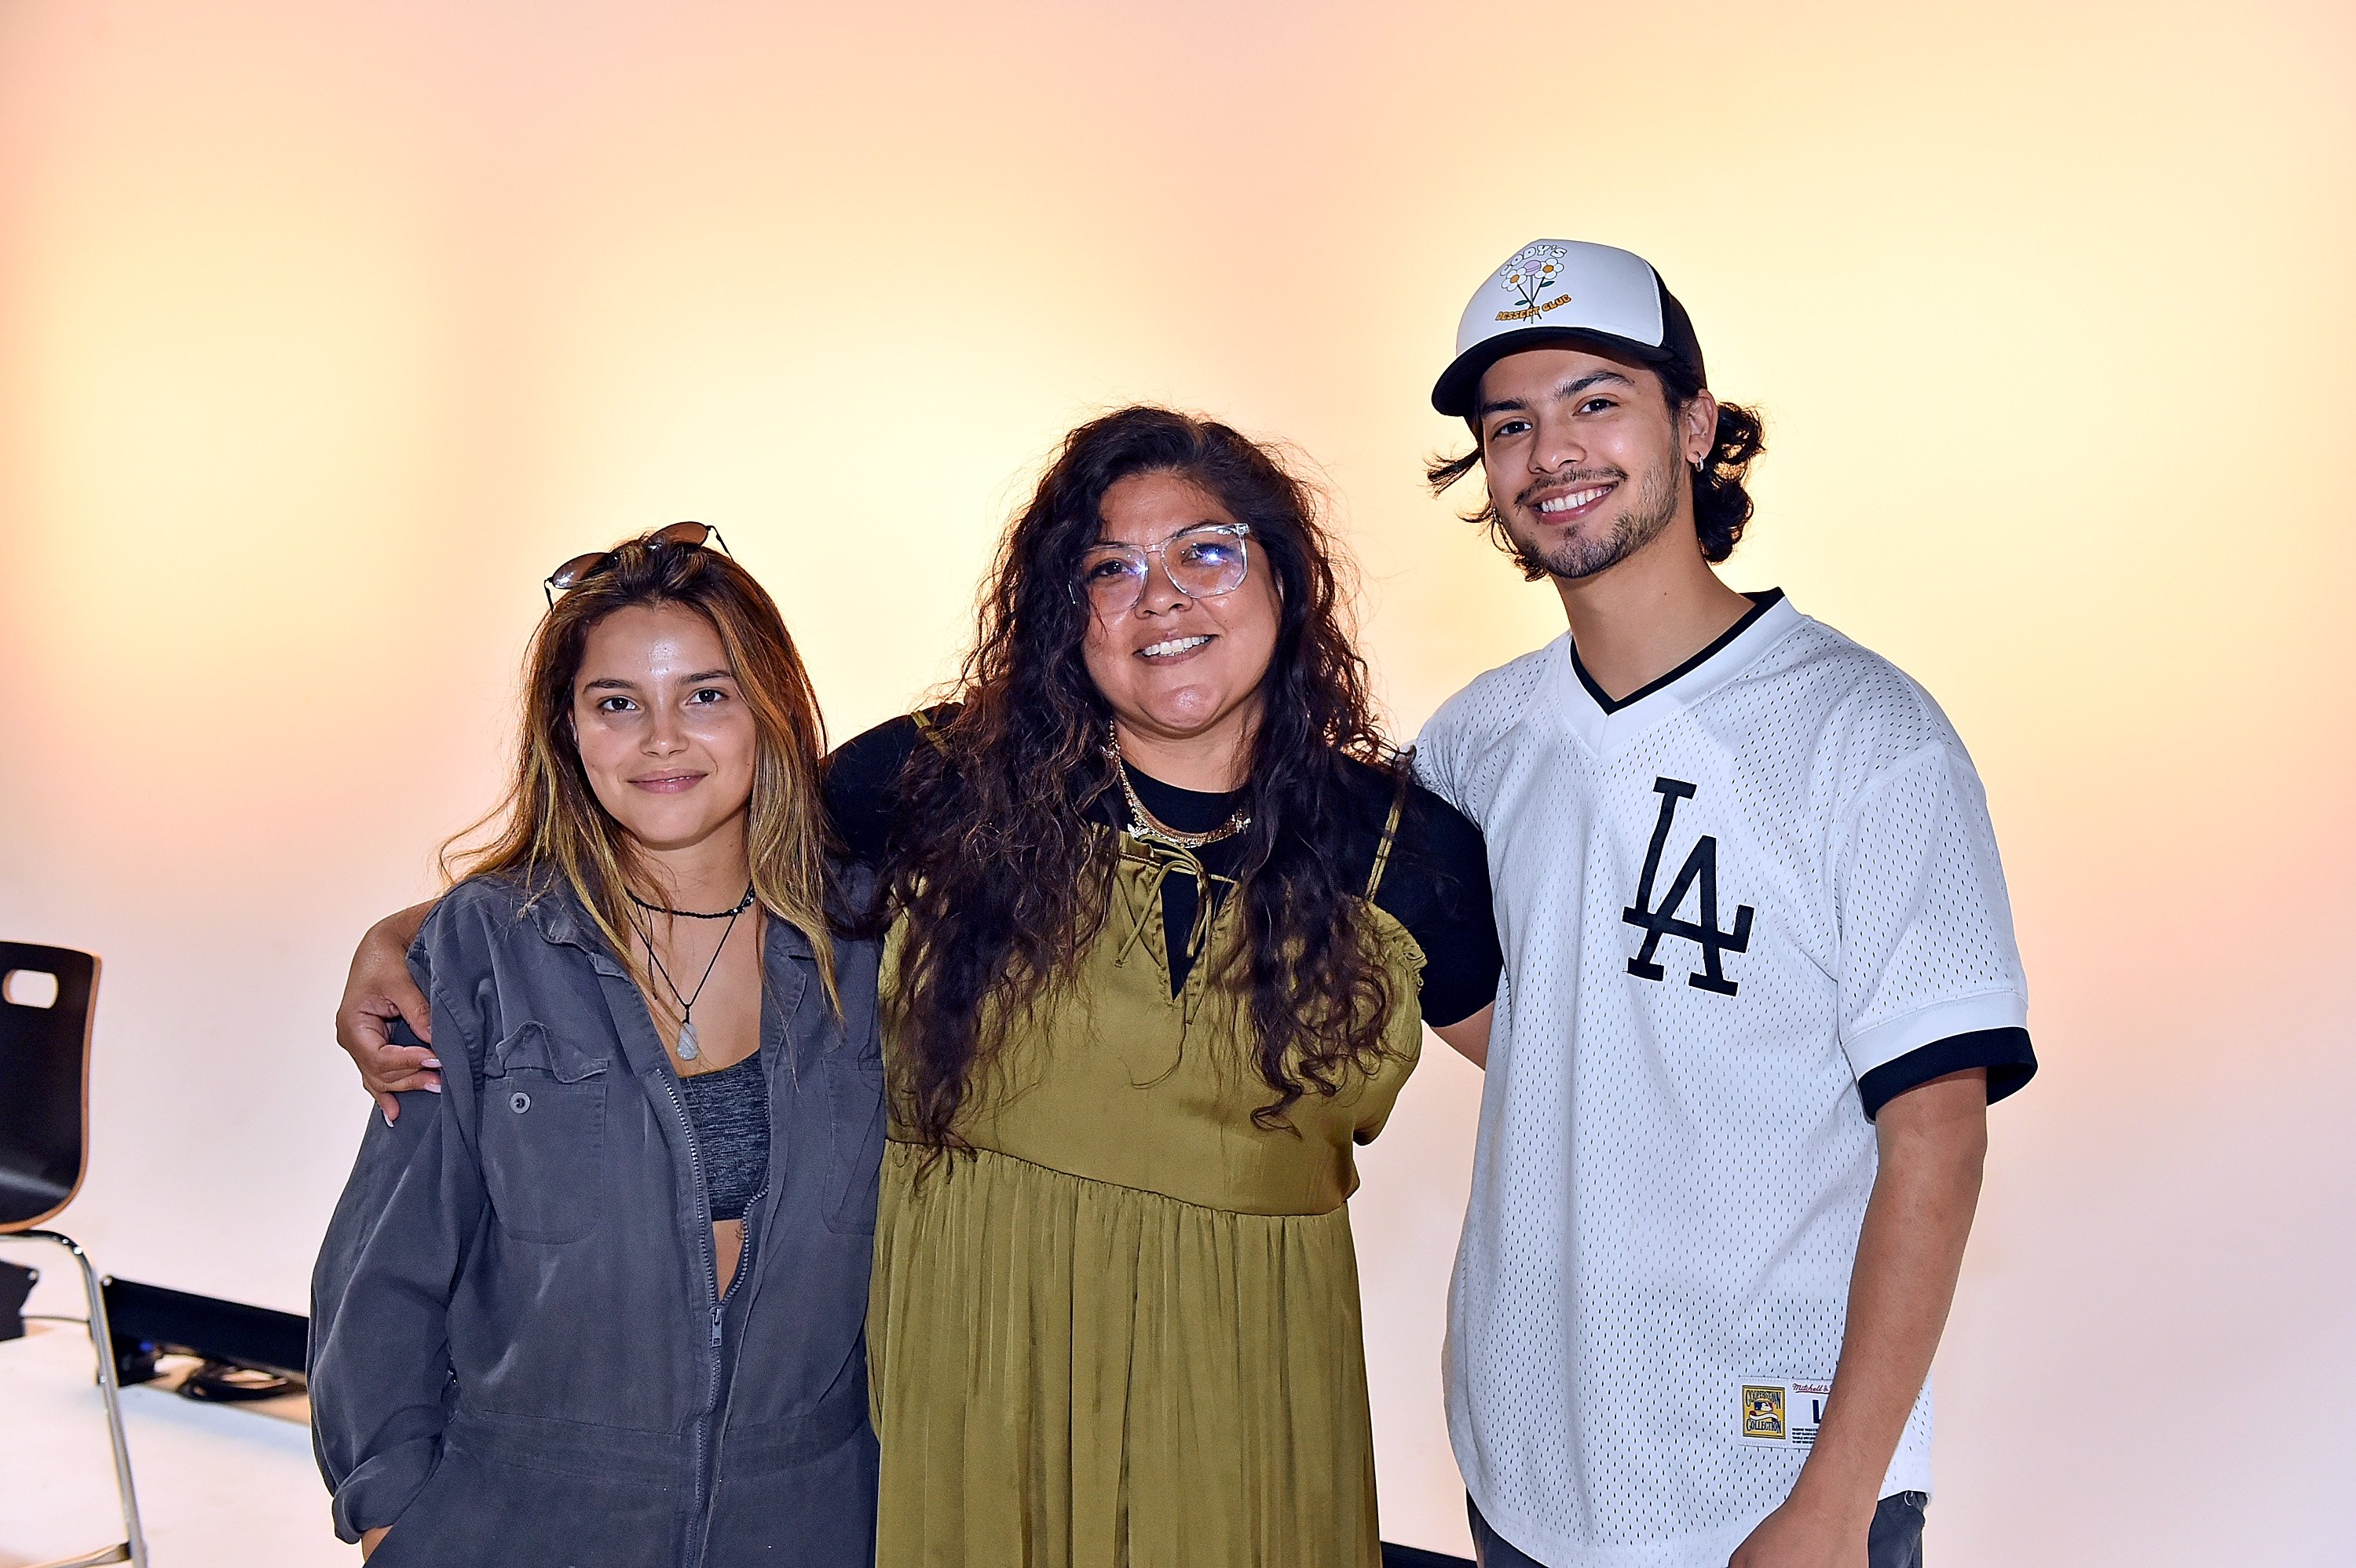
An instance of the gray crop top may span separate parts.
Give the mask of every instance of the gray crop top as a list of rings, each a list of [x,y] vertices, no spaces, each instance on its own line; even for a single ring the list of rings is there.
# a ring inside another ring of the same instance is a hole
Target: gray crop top
[[[766,1181],[770,1136],[769,1104],[762,1059],[758,1052],[721,1071],[680,1078],[682,1095],[693,1130],[713,1221],[742,1219],[750,1201],[760,1193]]]

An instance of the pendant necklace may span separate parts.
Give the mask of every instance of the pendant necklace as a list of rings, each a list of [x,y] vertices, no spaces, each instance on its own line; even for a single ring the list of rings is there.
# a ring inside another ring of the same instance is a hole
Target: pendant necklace
[[[749,883],[744,898],[731,910],[711,912],[678,911],[640,899],[634,891],[628,892],[631,901],[644,910],[676,917],[704,920],[725,919],[728,923],[694,993],[683,995],[663,965],[656,950],[649,926],[642,923],[637,926],[657,972],[680,1005],[681,1021],[675,1050],[682,1061],[697,1061],[701,1052],[691,1016],[692,1008],[708,981],[736,923],[755,901],[755,890]]]
[[[1130,817],[1128,830],[1131,837],[1192,851],[1232,837],[1248,827],[1251,818],[1245,809],[1239,805],[1226,823],[1205,833],[1186,833],[1169,827],[1151,814],[1133,784],[1119,748],[1117,729],[1109,728],[1104,751],[1111,761],[1125,796]]]

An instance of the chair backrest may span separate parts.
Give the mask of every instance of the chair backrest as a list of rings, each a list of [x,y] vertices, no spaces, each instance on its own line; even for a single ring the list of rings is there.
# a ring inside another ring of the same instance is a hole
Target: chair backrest
[[[37,1226],[67,1206],[82,1181],[87,1158],[87,1081],[98,959],[89,953],[30,944],[0,942],[0,1233]],[[27,978],[46,974],[54,978],[55,995],[47,1008],[9,999],[33,990]]]

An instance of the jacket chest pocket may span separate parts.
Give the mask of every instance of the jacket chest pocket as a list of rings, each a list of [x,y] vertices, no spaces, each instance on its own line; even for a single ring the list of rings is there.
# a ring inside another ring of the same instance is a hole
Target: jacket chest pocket
[[[827,1190],[827,1224],[834,1232],[857,1234],[873,1233],[877,1215],[881,1157],[884,1140],[884,1063],[878,1056],[828,1057],[824,1062],[833,1157]]]
[[[594,1228],[601,1211],[607,1058],[590,1059],[555,1039],[541,1024],[531,1021],[501,1040],[487,1059],[481,1092],[480,1149],[486,1190],[500,1228],[518,1240],[557,1244],[575,1241]]]

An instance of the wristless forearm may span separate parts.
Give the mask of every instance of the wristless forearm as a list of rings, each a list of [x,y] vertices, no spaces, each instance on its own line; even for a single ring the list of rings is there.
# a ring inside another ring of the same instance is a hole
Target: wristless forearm
[[[1890,1460],[1928,1374],[1949,1313],[1977,1200],[1984,1160],[1984,1121],[1963,1122],[1886,1137],[1882,1163],[1861,1229],[1850,1289],[1844,1344],[1822,1428],[1793,1493],[1794,1499],[1837,1514],[1869,1518]]]

